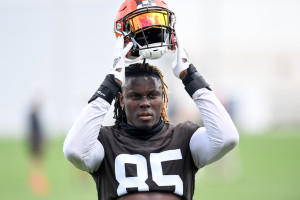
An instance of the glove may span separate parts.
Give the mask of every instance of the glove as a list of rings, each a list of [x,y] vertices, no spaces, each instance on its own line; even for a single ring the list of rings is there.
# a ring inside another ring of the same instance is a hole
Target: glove
[[[189,67],[190,63],[187,53],[183,46],[183,45],[180,41],[179,36],[178,38],[178,34],[176,31],[177,48],[177,57],[173,63],[172,68],[173,66],[173,72],[176,77],[180,78],[180,73],[185,70]]]
[[[125,37],[121,36],[117,38],[117,41],[115,46],[114,55],[114,60],[112,69],[110,73],[108,74],[111,74],[122,83],[124,83],[125,79],[125,58],[130,49],[132,48],[133,44],[134,43],[130,42],[124,48],[124,38]]]
[[[126,47],[124,49],[124,40],[123,36],[117,38],[117,41],[115,47],[114,57],[114,61],[113,66],[111,71],[105,78],[101,85],[88,102],[89,103],[98,98],[99,97],[105,100],[109,103],[111,104],[114,98],[118,93],[119,92],[121,92],[121,84],[124,83],[125,79],[125,57],[127,53],[128,53],[132,46],[132,42],[128,43]]]
[[[185,77],[181,79],[185,87],[185,89],[191,97],[197,89],[206,88],[210,90],[209,85],[196,69],[190,62],[186,51],[183,46],[178,37],[178,33],[176,33],[177,45],[177,58],[173,64],[173,71],[176,77],[181,78],[180,76],[182,71],[186,70]]]

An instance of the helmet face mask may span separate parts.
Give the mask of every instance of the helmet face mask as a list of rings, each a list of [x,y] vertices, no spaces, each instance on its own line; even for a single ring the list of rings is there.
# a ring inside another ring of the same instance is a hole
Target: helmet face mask
[[[156,6],[145,6],[147,7],[138,8],[127,14],[123,17],[115,20],[115,32],[117,36],[122,34],[125,39],[125,43],[133,42],[133,47],[128,54],[126,58],[132,59],[136,59],[140,57],[150,59],[156,59],[162,56],[168,50],[175,50],[175,28],[174,30],[175,23],[175,14],[171,11],[164,7]]]

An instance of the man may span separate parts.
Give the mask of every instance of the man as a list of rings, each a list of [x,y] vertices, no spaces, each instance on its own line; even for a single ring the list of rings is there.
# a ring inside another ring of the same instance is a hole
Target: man
[[[75,166],[90,173],[96,182],[98,194],[98,199],[110,200],[114,199],[125,200],[177,200],[182,199],[189,200],[193,198],[196,171],[201,168],[219,159],[236,146],[239,138],[237,131],[231,119],[226,111],[197,70],[190,62],[178,39],[177,59],[173,67],[174,74],[182,80],[186,90],[196,104],[202,116],[204,128],[191,122],[185,122],[174,126],[168,122],[166,111],[167,96],[162,75],[158,69],[145,63],[141,64],[135,64],[125,67],[124,59],[133,45],[130,41],[124,49],[124,37],[119,37],[116,44],[117,55],[112,72],[108,75],[91,99],[69,132],[64,144],[64,152],[67,159]],[[114,126],[106,127],[102,125],[105,116],[115,96],[117,96],[115,104],[115,114],[116,122]]]

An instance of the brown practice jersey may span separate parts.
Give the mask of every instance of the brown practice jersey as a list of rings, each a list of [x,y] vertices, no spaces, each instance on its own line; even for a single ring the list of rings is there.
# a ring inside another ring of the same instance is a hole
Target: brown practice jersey
[[[105,156],[99,169],[95,172],[92,175],[96,183],[98,194],[98,199],[105,200],[111,200],[126,194],[136,192],[162,192],[173,193],[185,200],[192,200],[194,191],[195,175],[198,169],[194,164],[189,147],[189,143],[192,136],[199,126],[191,122],[185,122],[175,126],[169,123],[165,123],[164,127],[159,133],[147,140],[138,139],[132,136],[120,128],[112,127],[102,127],[98,139],[104,147],[105,152]]]

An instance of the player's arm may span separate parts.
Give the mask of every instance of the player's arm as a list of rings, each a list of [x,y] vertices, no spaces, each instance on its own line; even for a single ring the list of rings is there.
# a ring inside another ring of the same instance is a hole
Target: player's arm
[[[229,115],[223,106],[220,102],[216,97],[213,92],[205,88],[202,88],[193,93],[192,97],[194,100],[201,114],[204,126],[199,128],[193,135],[190,141],[190,148],[193,158],[195,165],[200,168],[217,160],[224,156],[228,152],[234,148],[237,144],[239,140],[239,136],[235,126],[232,121]]]
[[[104,150],[102,145],[97,139],[99,132],[105,116],[110,106],[108,102],[101,98],[97,98],[91,102],[85,107],[68,133],[66,138],[64,142],[63,150],[66,158],[76,167],[82,170],[87,171],[91,173],[98,169],[104,157]]]
[[[118,38],[115,50],[115,61],[111,73],[107,75],[102,84],[89,101],[89,104],[84,109],[70,130],[65,140],[63,148],[65,156],[73,165],[82,170],[92,173],[96,171],[100,166],[105,154],[103,146],[98,140],[98,135],[101,134],[100,131],[101,126],[112,102],[115,96],[121,89],[120,85],[124,79],[125,64],[124,59],[126,54],[132,46],[131,42],[123,49],[124,42],[123,37]]]
[[[186,90],[191,97],[192,97],[200,111],[204,125],[204,127],[199,128],[193,135],[190,141],[190,148],[195,165],[200,168],[219,159],[236,146],[239,140],[239,136],[235,126],[232,121],[229,115],[218,99],[216,97],[209,87],[207,83],[194,66],[189,61],[188,57],[177,37],[178,44],[177,55],[177,59],[173,66],[173,70],[175,75],[182,80]]]

